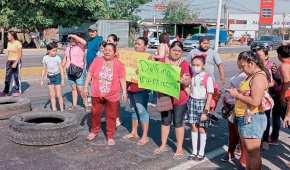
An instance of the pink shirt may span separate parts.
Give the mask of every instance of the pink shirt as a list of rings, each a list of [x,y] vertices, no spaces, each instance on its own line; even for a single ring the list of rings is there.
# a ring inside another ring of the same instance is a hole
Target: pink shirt
[[[78,45],[73,45],[73,46],[71,45],[66,48],[65,53],[66,58],[67,56],[67,60],[66,67],[68,68],[70,64],[71,63],[79,67],[84,68],[84,62],[85,52],[85,48],[80,44],[76,44]]]
[[[117,58],[113,59],[113,76],[112,80],[110,84],[110,89],[108,93],[103,94],[100,90],[100,82],[99,80],[102,67],[103,69],[103,64],[105,61],[103,57],[101,56],[97,57],[96,57],[93,62],[90,66],[89,71],[92,75],[92,97],[103,97],[110,101],[114,102],[120,100],[121,84],[121,79],[125,79],[125,68],[124,64],[120,62]]]

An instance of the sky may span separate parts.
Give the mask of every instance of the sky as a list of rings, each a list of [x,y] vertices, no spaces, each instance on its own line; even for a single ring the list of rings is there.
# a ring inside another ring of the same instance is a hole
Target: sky
[[[193,12],[197,13],[199,18],[204,19],[215,19],[217,15],[217,12],[218,0],[181,0],[185,2]],[[257,13],[259,12],[259,8],[260,0],[223,0],[227,5],[230,13]],[[153,4],[161,1],[166,3],[170,0],[152,0],[152,2],[150,2],[139,7],[140,12],[137,14],[143,19],[149,19],[153,18],[155,13],[156,19],[157,18],[158,18],[162,19],[163,17],[162,12],[154,12],[153,8]],[[289,13],[290,15],[290,0],[275,0],[275,11],[274,9],[275,14]]]

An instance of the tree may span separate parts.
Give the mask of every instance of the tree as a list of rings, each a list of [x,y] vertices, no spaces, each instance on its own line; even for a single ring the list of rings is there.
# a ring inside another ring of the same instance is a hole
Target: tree
[[[184,2],[185,1],[175,0],[171,0],[168,4],[165,11],[164,12],[164,16],[163,20],[167,23],[171,24],[186,23],[192,23],[192,21],[196,18],[196,14],[192,12]]]
[[[109,19],[120,19],[137,20],[138,18],[139,17],[133,14],[137,11],[137,9],[140,5],[150,1],[151,0],[103,0],[98,3],[99,8],[98,15],[98,16],[102,18]]]
[[[91,19],[96,19],[95,12],[97,9],[97,2],[101,0],[36,0],[25,0],[27,1],[19,0],[1,0],[0,7],[1,7],[0,22],[0,27],[15,27],[23,29],[27,29],[31,30],[40,29],[53,26],[63,25],[67,26],[72,25],[77,25],[80,23],[87,21]]]

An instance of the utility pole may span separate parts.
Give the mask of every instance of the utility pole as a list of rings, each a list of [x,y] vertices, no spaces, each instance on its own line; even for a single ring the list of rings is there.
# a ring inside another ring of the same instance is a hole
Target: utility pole
[[[221,16],[222,8],[222,0],[219,0],[218,9],[218,13],[216,27],[215,43],[215,49],[214,47],[215,52],[218,52],[219,41],[220,29]]]
[[[284,13],[282,14],[283,18],[283,22],[282,23],[283,27],[282,30],[283,28],[282,33],[282,40],[285,40],[285,31],[286,33],[285,27],[285,23],[286,13]]]

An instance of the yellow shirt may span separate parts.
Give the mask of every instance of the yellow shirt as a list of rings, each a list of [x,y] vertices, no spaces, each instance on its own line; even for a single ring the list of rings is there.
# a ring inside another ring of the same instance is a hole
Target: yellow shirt
[[[256,113],[262,111],[261,107],[251,107],[247,104],[238,99],[236,99],[235,106],[235,116],[238,117],[244,116],[247,110],[248,108],[250,112],[251,113]],[[247,80],[245,80],[240,83],[239,91],[243,94],[249,92],[250,90],[250,81],[251,79]]]
[[[8,59],[9,61],[13,60],[11,61],[17,60],[20,54],[20,49],[21,51],[22,46],[21,42],[17,40],[16,40],[12,42],[8,42],[7,47],[8,55]]]

